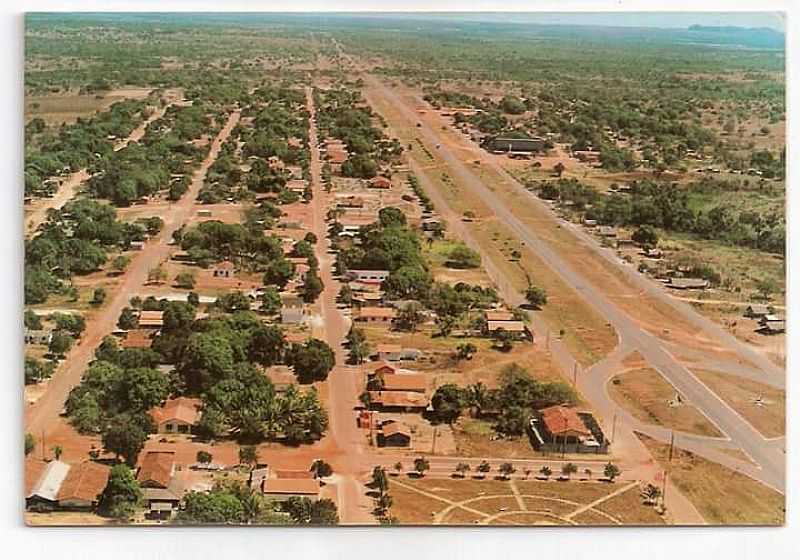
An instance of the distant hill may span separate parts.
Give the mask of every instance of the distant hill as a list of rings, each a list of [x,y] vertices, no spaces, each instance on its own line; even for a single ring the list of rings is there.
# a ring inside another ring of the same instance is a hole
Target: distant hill
[[[785,35],[777,30],[762,27],[752,28],[729,26],[715,26],[693,25],[688,28],[690,35],[695,35],[704,42],[714,42],[720,44],[739,45],[756,48],[783,49],[785,45]]]

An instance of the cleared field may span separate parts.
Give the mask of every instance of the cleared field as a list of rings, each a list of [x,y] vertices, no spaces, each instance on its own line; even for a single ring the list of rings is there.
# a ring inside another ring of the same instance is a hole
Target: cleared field
[[[469,418],[463,418],[454,426],[453,430],[456,446],[456,454],[460,456],[477,457],[497,456],[511,459],[538,457],[542,455],[535,451],[526,437],[511,439],[494,440],[490,439],[495,433],[490,422]]]
[[[654,508],[643,504],[638,487],[634,487],[596,506],[598,510],[613,516],[626,525],[665,525],[664,519],[656,512]]]
[[[695,506],[708,522],[714,524],[755,525],[779,525],[785,522],[785,499],[783,495],[745,476],[720,465],[701,458],[685,450],[674,448],[672,461],[669,465],[670,479]],[[637,434],[659,463],[666,465],[669,447],[641,434]]]
[[[554,331],[564,331],[563,340],[574,357],[584,366],[589,366],[603,358],[616,346],[617,338],[614,329],[598,314],[581,299],[578,293],[567,285],[558,275],[553,272],[531,251],[522,245],[501,222],[494,219],[481,222],[472,228],[479,242],[499,268],[504,277],[515,289],[522,291],[531,283],[545,289],[549,301],[539,312]],[[513,257],[515,251],[521,256],[518,260]]]
[[[694,369],[695,375],[766,437],[778,437],[785,434],[786,414],[785,391],[754,381],[708,370]]]
[[[452,479],[391,479],[389,491],[393,498],[392,514],[402,524],[472,524],[511,525],[574,524],[614,525],[620,522],[641,525],[664,524],[663,520],[654,512],[653,507],[642,505],[637,485],[617,496],[611,495],[624,486],[594,482],[571,482],[515,481],[520,496],[518,501],[509,482],[496,480]],[[572,518],[571,513],[599,500],[593,508]],[[607,496],[611,496],[607,501],[601,501]]]
[[[79,118],[86,118],[98,112],[107,110],[113,103],[126,99],[145,99],[152,89],[147,88],[116,89],[102,94],[59,94],[39,96],[26,96],[25,103],[25,118],[26,122],[34,118],[41,118],[49,125],[59,125],[63,123],[74,123]]]
[[[689,403],[676,401],[676,390],[653,368],[641,368],[626,371],[613,377],[608,386],[609,393],[613,399],[637,418],[645,422],[706,436],[721,437],[722,435],[710,421],[695,407]]]

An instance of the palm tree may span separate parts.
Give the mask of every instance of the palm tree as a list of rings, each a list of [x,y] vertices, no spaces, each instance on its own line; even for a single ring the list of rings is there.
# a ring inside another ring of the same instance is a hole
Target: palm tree
[[[591,469],[590,468],[586,468],[585,470],[584,468],[584,473],[587,477],[587,478],[591,480],[593,474]]]
[[[642,495],[645,500],[644,503],[647,505],[655,505],[658,499],[661,495],[661,490],[656,486],[650,483],[648,483],[642,491]]]
[[[576,473],[578,469],[577,466],[572,463],[567,463],[562,466],[562,474],[566,476],[569,479],[573,473]]]
[[[488,461],[485,460],[480,463],[481,464],[477,467],[477,471],[481,474],[479,474],[480,478],[484,478],[489,471],[490,473],[491,467],[491,466]]]
[[[550,476],[551,476],[552,472],[551,468],[549,466],[545,465],[540,468],[539,473],[548,480]]]
[[[455,469],[456,473],[462,478],[465,478],[466,473],[470,470],[470,465],[466,463],[462,462],[460,462],[456,465]]]
[[[403,466],[401,462],[399,460],[396,464],[395,462],[394,468],[398,476],[402,472]]]
[[[51,450],[55,458],[55,460],[59,460],[63,453],[63,449],[60,445],[56,445],[51,448]]]

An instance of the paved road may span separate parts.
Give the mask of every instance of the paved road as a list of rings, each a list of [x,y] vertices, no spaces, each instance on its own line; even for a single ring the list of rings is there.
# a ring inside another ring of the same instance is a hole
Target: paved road
[[[162,217],[164,221],[163,229],[157,237],[147,242],[143,250],[137,253],[110,302],[88,322],[86,331],[78,343],[61,363],[50,381],[44,394],[26,410],[25,417],[26,432],[38,434],[47,433],[56,425],[67,397],[72,388],[78,384],[88,363],[93,359],[94,351],[104,337],[114,330],[121,310],[128,305],[130,296],[140,291],[147,281],[148,272],[168,258],[171,249],[168,244],[174,231],[184,224],[193,211],[195,199],[204,182],[207,171],[216,159],[222,145],[240,119],[240,111],[234,111],[229,117],[225,125],[213,141],[208,154],[194,174],[189,189],[180,200],[172,204]]]
[[[76,196],[80,187],[92,176],[86,169],[81,169],[69,175],[61,185],[55,195],[51,198],[47,199],[27,217],[25,232],[27,236],[35,232],[46,219],[48,211],[52,209],[59,209]],[[114,151],[119,151],[126,147],[130,142],[137,142],[143,137],[149,124],[155,120],[162,117],[171,103],[155,111],[126,137],[115,144]]]
[[[641,328],[636,320],[612,302],[603,292],[568,265],[528,224],[522,222],[441,140],[437,131],[424,123],[415,130],[430,145],[439,145],[438,153],[450,169],[455,179],[472,195],[478,198],[541,259],[556,272],[592,306],[614,326],[621,340],[637,351],[692,403],[696,406],[733,441],[760,465],[758,480],[782,491],[784,487],[784,456],[765,438],[671,355],[664,342]],[[712,335],[727,347],[762,367],[768,373],[775,374],[777,366],[715,325],[681,302],[676,302],[651,282],[628,268],[627,273],[632,274],[647,292],[681,311],[691,322]],[[365,76],[367,83],[393,104],[409,122],[418,122],[417,116],[408,103],[375,77]]]
[[[430,179],[424,166],[418,163],[412,156],[408,160],[410,168],[432,200],[437,210],[448,225],[449,234],[461,240],[469,247],[481,253],[483,266],[502,299],[512,305],[517,306],[525,302],[524,296],[505,278],[502,271],[490,255],[482,248],[460,216],[449,204]],[[588,399],[593,405],[600,418],[605,420],[604,428],[608,436],[614,435],[614,454],[626,478],[655,482],[659,482],[663,473],[647,449],[633,432],[632,427],[620,422],[616,425],[614,414],[617,407],[613,401],[597,402]],[[550,352],[550,356],[565,378],[572,381],[574,372],[580,370],[579,365],[566,346],[539,315],[530,313],[529,317],[540,344],[544,344]],[[704,520],[696,508],[668,481],[669,507],[675,523],[685,524],[703,524]],[[377,107],[369,89],[365,95],[372,105]],[[610,407],[603,406],[610,403]]]

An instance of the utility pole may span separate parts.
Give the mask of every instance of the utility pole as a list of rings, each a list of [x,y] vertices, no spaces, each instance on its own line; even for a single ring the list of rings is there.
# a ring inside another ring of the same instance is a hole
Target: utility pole
[[[662,488],[662,507],[666,510],[666,490],[669,470],[673,455],[674,443],[674,429],[671,433],[670,445],[669,449],[668,456],[667,466],[664,471],[664,478]]]
[[[46,460],[45,449],[45,432],[43,428],[42,433],[42,438],[41,436],[42,444],[42,460]]]
[[[573,365],[573,385],[576,389],[577,387],[577,382],[578,364],[576,360]]]
[[[613,443],[615,440],[615,435],[617,419],[617,413],[615,410],[612,422],[612,427],[611,442]]]

